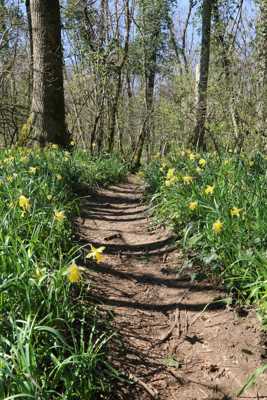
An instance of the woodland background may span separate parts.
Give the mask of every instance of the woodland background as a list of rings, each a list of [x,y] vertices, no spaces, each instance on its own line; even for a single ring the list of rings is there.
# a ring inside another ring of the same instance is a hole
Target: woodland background
[[[154,152],[166,152],[174,143],[207,146],[220,151],[258,148],[263,151],[266,142],[267,78],[267,6],[265,1],[241,0],[190,0],[186,1],[164,0],[69,0],[60,2],[62,37],[64,52],[64,67],[66,119],[69,134],[79,145],[96,153],[117,150],[127,159],[133,159],[138,166],[143,149],[148,160]],[[32,79],[33,74],[30,1],[0,0],[0,139],[3,146],[15,144],[23,130],[31,109]]]

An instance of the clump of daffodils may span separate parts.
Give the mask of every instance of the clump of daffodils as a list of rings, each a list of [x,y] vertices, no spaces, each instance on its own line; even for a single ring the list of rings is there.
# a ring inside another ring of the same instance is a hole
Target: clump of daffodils
[[[221,232],[223,228],[223,222],[219,221],[221,220],[217,220],[213,223],[212,230],[215,231],[213,232],[217,234],[221,233]]]
[[[106,247],[102,246],[98,248],[94,247],[91,243],[90,245],[91,249],[87,255],[86,256],[87,259],[92,259],[99,263],[104,259],[103,251],[106,249],[104,248]]]

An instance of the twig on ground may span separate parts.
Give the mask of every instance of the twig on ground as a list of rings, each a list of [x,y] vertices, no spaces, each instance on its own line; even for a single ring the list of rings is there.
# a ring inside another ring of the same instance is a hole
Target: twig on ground
[[[138,384],[143,387],[152,398],[157,400],[159,397],[158,392],[150,387],[143,381],[139,378],[132,374],[129,375],[130,380],[134,381],[137,385]]]
[[[157,343],[157,345],[164,343],[166,340],[170,338],[173,332],[173,331],[178,324],[179,319],[178,318],[180,309],[178,307],[175,311],[175,316],[174,321],[171,326],[169,330],[163,335]],[[184,298],[187,293],[188,293],[189,289],[186,289],[183,293],[178,302],[180,303]]]
[[[178,338],[180,338],[182,334],[181,319],[181,313],[179,308],[178,315]]]

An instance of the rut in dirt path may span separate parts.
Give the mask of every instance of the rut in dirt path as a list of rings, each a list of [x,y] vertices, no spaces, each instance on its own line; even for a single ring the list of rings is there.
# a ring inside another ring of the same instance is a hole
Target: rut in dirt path
[[[176,248],[173,235],[164,228],[154,227],[150,222],[148,205],[143,203],[144,186],[132,175],[126,182],[99,190],[82,198],[82,213],[77,222],[80,237],[84,242],[106,247],[104,263],[96,266],[88,265],[88,273],[91,284],[91,297],[103,311],[112,311],[114,315],[112,325],[118,333],[117,340],[112,343],[110,351],[110,362],[136,383],[117,385],[110,399],[140,400],[153,399],[167,400],[236,399],[235,393],[242,385],[249,374],[262,364],[262,351],[259,323],[252,309],[241,313],[225,307],[225,302],[220,301],[227,296],[223,290],[206,281],[199,283],[191,281],[192,271],[185,267],[182,255]],[[258,399],[267,399],[266,375],[259,380],[258,385],[246,393],[243,398]]]

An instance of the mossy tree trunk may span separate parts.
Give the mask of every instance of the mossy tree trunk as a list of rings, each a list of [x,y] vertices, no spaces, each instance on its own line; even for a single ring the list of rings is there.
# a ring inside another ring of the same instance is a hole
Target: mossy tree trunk
[[[30,117],[25,125],[22,129],[20,141],[33,145],[37,144],[43,146],[49,143],[54,143],[64,147],[68,146],[69,138],[66,127],[65,118],[64,90],[63,83],[63,62],[61,38],[61,25],[59,0],[30,0],[31,25],[32,37],[33,63],[33,81],[32,100]]]

